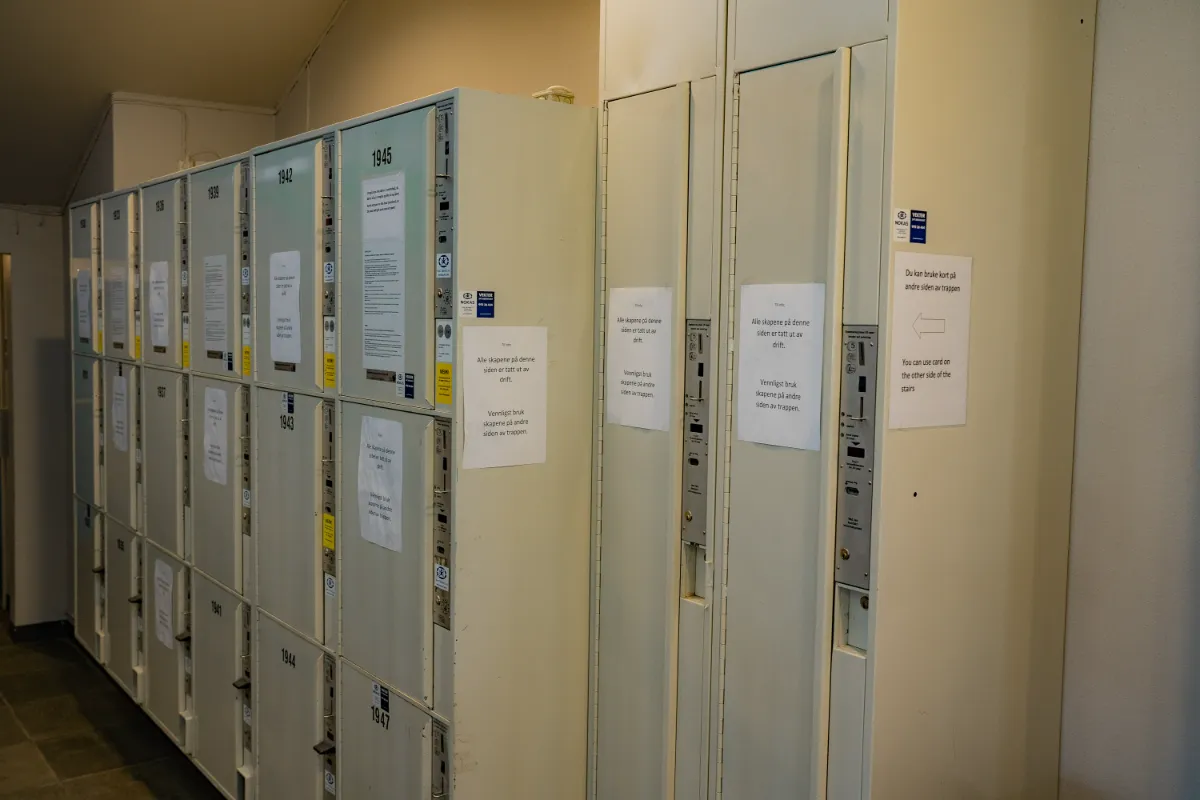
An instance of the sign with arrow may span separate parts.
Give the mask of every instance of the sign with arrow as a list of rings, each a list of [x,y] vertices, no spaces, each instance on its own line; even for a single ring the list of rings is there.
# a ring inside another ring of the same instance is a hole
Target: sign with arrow
[[[894,266],[893,306],[890,319],[891,357],[889,368],[889,427],[895,429],[961,425],[966,424],[970,320],[972,258],[897,251]]]

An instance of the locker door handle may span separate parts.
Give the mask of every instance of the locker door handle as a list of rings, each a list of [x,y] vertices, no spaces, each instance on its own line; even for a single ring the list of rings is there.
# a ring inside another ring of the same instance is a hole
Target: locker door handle
[[[144,601],[141,595],[136,595],[128,598],[128,602],[132,604],[140,604]]]
[[[185,631],[178,634],[174,637],[176,641],[183,642],[189,642],[191,639],[191,632]]]
[[[239,690],[246,690],[250,688],[251,684],[250,680],[243,675],[233,682],[232,687]]]
[[[94,574],[104,574],[105,570],[105,566],[99,566],[97,567],[93,567],[92,572]]]
[[[334,742],[328,738],[327,738],[313,747],[314,751],[321,756],[331,755],[336,752],[336,746]]]

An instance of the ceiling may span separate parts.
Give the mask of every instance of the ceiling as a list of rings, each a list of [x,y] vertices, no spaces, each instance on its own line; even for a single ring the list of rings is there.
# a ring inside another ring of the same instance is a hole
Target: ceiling
[[[0,203],[61,206],[96,127],[101,122],[109,93],[120,91],[273,108],[287,90],[334,17],[343,0],[43,0],[0,0]]]

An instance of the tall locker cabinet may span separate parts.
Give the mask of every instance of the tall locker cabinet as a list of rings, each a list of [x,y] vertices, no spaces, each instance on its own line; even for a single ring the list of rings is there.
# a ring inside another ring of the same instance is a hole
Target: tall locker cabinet
[[[592,382],[593,273],[596,117],[590,109],[459,89],[344,124],[340,131],[338,302],[339,308],[337,470],[341,508],[336,534],[342,660],[336,699],[336,773],[323,778],[340,786],[341,797],[388,797],[397,791],[460,800],[518,796],[572,797],[585,782],[587,679],[587,530],[591,446],[587,423]],[[296,674],[316,653],[296,639]],[[291,647],[281,639],[275,652],[260,651],[265,666]],[[263,728],[262,739],[285,736],[282,731]],[[323,702],[312,704],[313,715],[329,711]],[[321,754],[333,743],[309,742]]]
[[[727,554],[718,589],[724,625],[715,718],[718,794],[723,797],[912,798],[946,795],[1053,796],[1057,789],[1057,757],[1081,252],[1095,2],[960,3],[943,0],[904,3],[870,2],[730,0],[726,116],[725,206],[727,230],[720,347],[732,356],[717,396],[724,429],[720,473]],[[1029,364],[1067,365],[1060,370],[1028,369]]]

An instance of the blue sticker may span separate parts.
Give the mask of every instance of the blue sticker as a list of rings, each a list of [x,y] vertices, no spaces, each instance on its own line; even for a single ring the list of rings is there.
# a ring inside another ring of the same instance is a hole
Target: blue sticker
[[[407,399],[415,399],[415,376],[411,373],[404,373],[404,397]]]
[[[910,228],[910,242],[916,244],[926,244],[927,212],[915,209],[911,211]]]
[[[494,318],[494,291],[478,291],[476,302],[476,316],[479,318]]]
[[[233,352],[229,351],[227,354],[227,371],[233,371]]]

